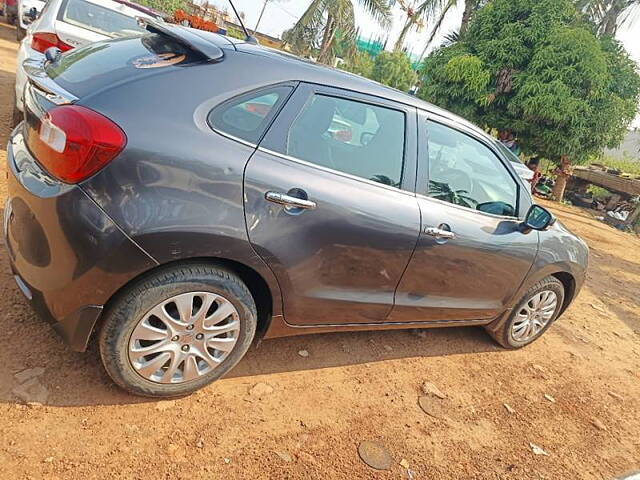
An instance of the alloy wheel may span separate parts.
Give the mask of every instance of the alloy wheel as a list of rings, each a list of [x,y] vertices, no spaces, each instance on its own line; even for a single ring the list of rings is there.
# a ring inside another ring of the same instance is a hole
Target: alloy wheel
[[[555,292],[548,290],[544,290],[533,295],[520,309],[512,326],[511,333],[514,340],[520,342],[526,342],[536,337],[546,326],[550,322],[554,315],[558,304],[558,298]]]
[[[138,374],[144,378],[153,382],[167,384],[185,383],[197,379],[215,369],[231,352],[236,344],[240,331],[240,323],[238,311],[230,301],[222,296],[211,292],[191,292],[174,296],[153,307],[136,325],[130,337],[128,353],[129,361]]]

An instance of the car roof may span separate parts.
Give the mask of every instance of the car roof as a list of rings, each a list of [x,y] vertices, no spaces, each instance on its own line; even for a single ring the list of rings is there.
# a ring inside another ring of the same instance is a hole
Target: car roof
[[[409,94],[355,74],[326,66],[294,55],[284,51],[240,41],[230,39],[237,51],[254,55],[265,56],[281,64],[283,68],[288,69],[291,75],[296,75],[289,80],[296,80],[319,84],[358,92],[391,100],[402,104],[419,108],[461,124],[486,138],[494,139],[480,128],[467,120],[451,112]]]

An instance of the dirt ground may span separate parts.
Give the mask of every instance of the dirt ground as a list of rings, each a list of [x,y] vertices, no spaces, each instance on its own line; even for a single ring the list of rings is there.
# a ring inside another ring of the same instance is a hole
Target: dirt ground
[[[0,249],[0,341],[0,478],[117,479],[178,478],[207,479],[229,478],[318,479],[390,478],[447,479],[608,479],[640,467],[640,240],[593,220],[586,211],[565,206],[553,208],[564,223],[590,243],[591,255],[587,285],[576,302],[542,339],[526,349],[513,352],[499,349],[481,329],[474,328],[332,334],[269,340],[252,349],[230,376],[189,397],[173,401],[156,402],[130,396],[115,387],[103,371],[95,345],[85,354],[71,352],[32,312],[12,279],[4,248]],[[0,144],[6,145],[14,79],[16,46],[14,29],[0,22]],[[390,471],[379,472],[361,462],[356,448],[364,440],[374,440],[387,447],[395,461]],[[436,418],[426,415],[417,404],[422,382],[433,382],[445,395]],[[14,393],[26,384],[44,399],[44,404],[27,404]],[[6,197],[5,174],[0,174],[1,201]],[[531,443],[543,449],[548,455],[534,455]],[[0,153],[0,167],[5,171],[5,148]],[[299,356],[299,350],[308,350],[308,357]]]

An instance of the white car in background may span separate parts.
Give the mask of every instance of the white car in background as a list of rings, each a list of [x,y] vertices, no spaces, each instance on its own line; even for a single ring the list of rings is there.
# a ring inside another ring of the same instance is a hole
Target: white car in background
[[[145,32],[144,27],[140,25],[139,18],[162,20],[160,13],[146,7],[124,0],[48,0],[37,19],[30,24],[18,50],[15,92],[16,98],[13,119],[14,126],[22,119],[24,89],[27,79],[22,63],[27,59],[44,59],[44,52],[51,47],[57,47],[63,52],[89,43],[112,38],[141,34]],[[24,2],[29,0],[19,0]]]
[[[17,10],[16,31],[17,40],[20,41],[26,36],[26,31],[28,27],[38,16],[43,9],[46,3],[46,0],[18,0]]]

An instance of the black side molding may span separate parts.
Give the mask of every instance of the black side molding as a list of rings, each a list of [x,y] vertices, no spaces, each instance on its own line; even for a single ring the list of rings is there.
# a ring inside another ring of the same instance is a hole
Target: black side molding
[[[184,27],[172,24],[162,23],[147,19],[144,19],[145,27],[149,32],[165,35],[170,37],[175,41],[204,56],[207,61],[214,62],[222,61],[224,57],[224,53],[222,49],[211,42],[203,38]]]

